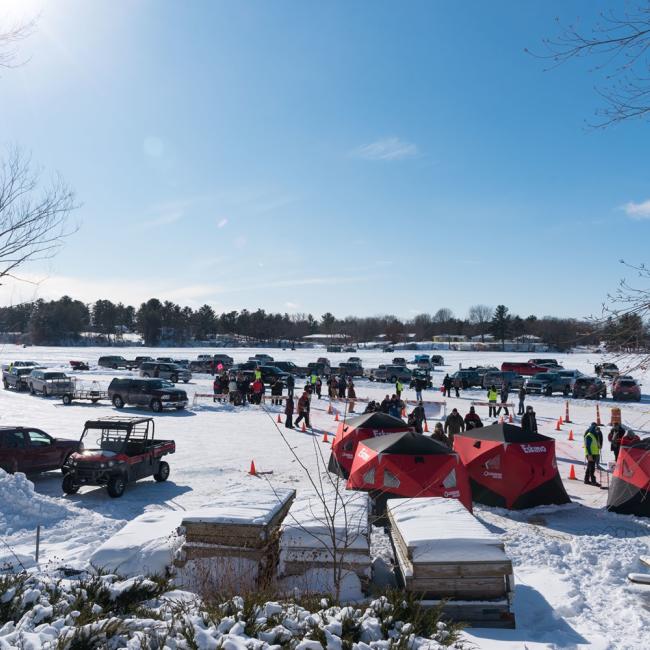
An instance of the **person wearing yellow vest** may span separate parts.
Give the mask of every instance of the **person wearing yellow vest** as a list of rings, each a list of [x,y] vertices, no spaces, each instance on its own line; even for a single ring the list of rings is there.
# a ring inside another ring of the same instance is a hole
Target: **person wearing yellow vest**
[[[261,380],[262,378],[262,373],[260,369],[258,367],[256,370],[255,368],[254,374],[255,380]]]
[[[395,386],[395,390],[398,400],[401,399],[401,394],[404,388],[403,383],[402,385],[401,381],[397,380]]]
[[[600,485],[596,480],[595,473],[595,469],[600,459],[600,453],[601,449],[597,429],[596,423],[592,423],[584,435],[584,448],[587,465],[584,479],[584,483],[600,487]]]
[[[497,417],[496,405],[498,397],[498,392],[495,386],[493,385],[488,389],[487,396],[489,404],[489,413],[488,417]]]

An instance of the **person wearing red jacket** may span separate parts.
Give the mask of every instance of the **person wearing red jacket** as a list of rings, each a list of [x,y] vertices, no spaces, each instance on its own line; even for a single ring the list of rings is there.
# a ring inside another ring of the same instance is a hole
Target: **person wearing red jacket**
[[[264,385],[261,379],[258,378],[252,383],[253,401],[254,404],[261,404],[263,389],[264,391]]]
[[[309,396],[306,390],[299,399],[298,402],[298,416],[295,421],[295,426],[299,426],[298,425],[303,419],[306,427],[311,427],[309,419],[309,413],[310,405]]]
[[[640,441],[640,437],[635,434],[632,430],[628,429],[620,440],[620,447],[630,446]]]
[[[475,411],[475,409],[472,405],[469,410],[464,419],[465,423],[466,430],[469,430],[473,428],[478,428],[483,427],[483,423],[478,415]]]

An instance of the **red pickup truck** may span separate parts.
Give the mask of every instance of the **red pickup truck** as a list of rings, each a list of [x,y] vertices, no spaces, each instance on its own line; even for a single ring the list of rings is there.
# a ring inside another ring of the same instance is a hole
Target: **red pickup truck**
[[[504,362],[501,366],[501,371],[511,371],[524,376],[532,376],[538,374],[538,373],[549,372],[549,366],[543,366],[530,362]]]
[[[72,454],[79,450],[79,442],[74,440],[56,439],[39,429],[26,427],[1,427],[0,432],[0,468],[11,473],[15,472],[34,473],[62,469],[66,471],[68,462]]]

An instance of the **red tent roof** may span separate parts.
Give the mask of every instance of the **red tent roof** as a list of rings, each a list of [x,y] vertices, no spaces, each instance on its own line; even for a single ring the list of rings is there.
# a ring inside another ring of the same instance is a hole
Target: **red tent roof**
[[[650,437],[630,446],[621,446],[608,494],[607,508],[618,513],[650,517]]]

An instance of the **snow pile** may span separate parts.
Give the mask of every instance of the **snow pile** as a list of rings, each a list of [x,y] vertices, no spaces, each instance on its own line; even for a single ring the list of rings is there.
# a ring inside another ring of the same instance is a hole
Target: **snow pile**
[[[68,514],[68,508],[59,501],[35,492],[33,483],[26,478],[25,474],[19,473],[9,474],[0,468],[0,528],[3,532],[8,533],[28,528],[35,529],[38,524],[44,525],[60,519]]]
[[[291,650],[341,650],[345,647],[355,650],[384,650],[390,647],[407,647],[413,650],[440,650],[444,647],[460,648],[455,631],[451,630],[434,615],[427,615],[403,601],[392,602],[383,596],[360,608],[331,606],[323,598],[319,607],[311,611],[293,602],[247,602],[241,597],[210,605],[209,611],[193,593],[170,589],[166,582],[140,578],[121,581],[111,575],[88,577],[75,580],[63,579],[59,576],[22,575],[0,584],[0,608],[6,620],[0,628],[0,649],[46,650],[56,647],[127,647],[131,650],[143,650],[154,647],[241,650],[274,650],[281,647]]]
[[[150,575],[165,575],[172,562],[174,554],[183,541],[175,532],[181,524],[185,511],[181,510],[159,510],[145,513],[135,518],[99,547],[90,557],[90,563],[96,570],[107,571],[126,577],[141,575],[144,572]]]

